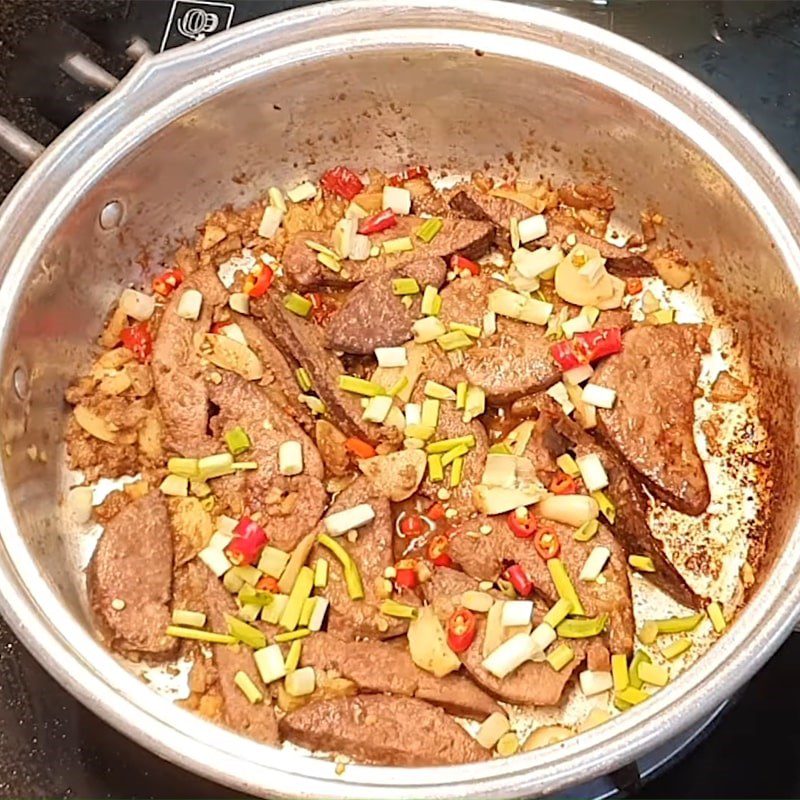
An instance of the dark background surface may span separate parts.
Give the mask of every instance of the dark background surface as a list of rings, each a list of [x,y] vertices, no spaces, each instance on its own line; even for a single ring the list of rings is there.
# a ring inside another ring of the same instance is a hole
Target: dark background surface
[[[796,172],[800,172],[800,3],[720,0],[716,2],[567,1],[559,3],[539,3],[585,19],[639,41],[675,61],[720,92],[760,128]],[[0,619],[0,796],[115,798],[210,797],[232,796],[230,792],[164,763],[114,731],[69,696],[38,666]],[[0,0],[0,111],[45,144],[99,94],[66,78],[57,66],[65,53],[80,49],[120,78],[132,63],[123,53],[130,37],[137,33],[159,51],[173,2],[163,0]],[[647,798],[800,797],[800,735],[795,722],[800,716],[800,693],[796,678],[800,657],[800,639],[793,636],[755,678],[701,744],[634,795]],[[233,24],[304,3],[273,0],[234,0]],[[6,194],[23,172],[13,161],[0,153],[0,198]],[[175,46],[186,40],[173,26],[167,42]]]

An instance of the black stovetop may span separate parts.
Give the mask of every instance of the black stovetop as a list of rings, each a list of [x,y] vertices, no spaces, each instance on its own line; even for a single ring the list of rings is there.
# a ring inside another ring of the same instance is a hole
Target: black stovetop
[[[181,44],[203,24],[217,29],[305,3],[309,0],[233,0],[210,3],[193,0],[0,0],[0,111],[45,144],[98,95],[66,78],[57,67],[65,53],[79,48],[120,78],[132,63],[123,53],[131,36],[139,35],[156,51]],[[756,124],[800,175],[800,3],[718,0],[714,2],[633,2],[629,0],[542,0],[537,4],[554,7],[630,37],[671,58],[721,93]],[[0,797],[185,798],[233,796],[230,792],[161,761],[106,725],[62,690],[27,653],[0,618]],[[800,733],[792,724],[800,715],[800,693],[794,688],[796,667],[800,662],[800,639],[791,638],[738,698],[713,731],[698,746],[632,795],[639,797],[800,797]],[[22,174],[15,163],[0,153],[0,199]],[[178,24],[193,7],[192,19]]]

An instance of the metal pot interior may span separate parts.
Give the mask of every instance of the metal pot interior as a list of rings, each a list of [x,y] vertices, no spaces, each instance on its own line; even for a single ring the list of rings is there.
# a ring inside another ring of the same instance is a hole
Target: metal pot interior
[[[314,11],[316,45],[301,21],[259,22],[162,61],[160,67],[141,66],[124,86],[59,143],[24,181],[2,219],[7,245],[0,259],[4,271],[0,433],[7,508],[17,524],[4,517],[0,561],[24,605],[14,622],[18,628],[36,616],[32,631],[50,630],[70,657],[89,659],[96,678],[141,708],[140,697],[104,651],[82,649],[93,634],[84,599],[83,567],[91,550],[91,536],[77,535],[60,503],[69,484],[61,441],[66,417],[63,390],[88,362],[94,340],[120,287],[153,276],[181,238],[190,237],[207,212],[226,203],[245,204],[273,185],[288,184],[339,163],[388,169],[421,161],[460,175],[478,168],[560,178],[607,177],[617,189],[617,218],[636,225],[641,209],[658,208],[695,256],[711,260],[706,286],[733,313],[740,336],[749,337],[775,447],[775,482],[768,555],[755,599],[720,645],[731,657],[744,639],[734,631],[773,621],[765,651],[777,645],[775,630],[786,631],[790,614],[764,595],[773,578],[796,591],[796,554],[787,543],[797,520],[798,298],[794,234],[800,225],[795,187],[741,134],[721,111],[681,85],[605,34],[548,13],[489,4],[484,12],[453,8],[436,18],[421,8],[401,14],[398,6],[365,10],[349,3],[350,14]],[[465,777],[504,782],[502,795],[541,790],[587,778],[586,773],[566,775],[553,757],[524,760],[525,773],[495,765],[460,771]],[[315,784],[317,794],[419,794],[437,778],[418,775],[392,787],[386,771],[354,770],[335,788]],[[226,780],[253,791],[295,794],[291,783],[267,786],[260,772]],[[98,217],[108,202],[119,201],[124,213],[119,227],[104,231]],[[498,792],[499,782],[437,788],[437,795]],[[720,687],[707,687],[708,674],[696,674],[699,707],[720,698]],[[290,756],[285,767],[319,778],[324,772],[300,756]],[[618,756],[600,747],[587,771],[607,770]],[[175,761],[175,741],[136,735]],[[96,708],[120,725],[120,710],[102,693]],[[223,761],[211,748],[212,776],[222,780]],[[258,762],[277,769],[279,759],[258,749]],[[58,658],[39,654],[69,684]],[[670,690],[675,700],[691,687],[681,679]],[[180,763],[199,769],[196,748]],[[745,677],[741,670],[729,678],[728,692]],[[632,744],[631,748],[653,745],[654,737]],[[38,633],[26,640],[36,650]]]

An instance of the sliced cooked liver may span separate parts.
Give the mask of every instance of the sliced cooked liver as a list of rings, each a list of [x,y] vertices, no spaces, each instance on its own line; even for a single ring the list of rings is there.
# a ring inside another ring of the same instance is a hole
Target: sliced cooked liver
[[[472,186],[467,186],[458,190],[449,200],[449,204],[452,209],[468,219],[490,221],[494,226],[507,232],[510,227],[510,218],[514,216],[518,220],[530,217],[534,213],[525,206],[510,199],[491,196],[480,191]]]
[[[412,324],[420,315],[420,299],[418,294],[409,308],[404,305],[400,296],[394,294],[392,281],[400,276],[416,278],[421,289],[428,285],[439,287],[445,279],[446,267],[441,258],[430,258],[408,264],[393,273],[378,275],[368,278],[351,290],[342,306],[326,323],[325,330],[328,345],[331,349],[352,354],[371,354],[376,347],[387,347],[400,345],[412,338]]]
[[[318,633],[306,639],[302,651],[301,662],[303,666],[312,665],[317,669],[334,670],[342,676],[356,683],[362,692],[386,693],[421,699],[443,707],[448,713],[482,721],[492,713],[500,710],[494,701],[466,676],[457,672],[440,678],[416,666],[412,660],[405,640],[389,643],[365,641],[346,642],[330,634]]]
[[[415,766],[461,764],[485,760],[490,754],[441,709],[417,699],[382,695],[355,696],[312,703],[289,714],[280,721],[279,728],[283,737],[302,747],[346,755],[360,762],[393,766]]]
[[[263,742],[277,745],[279,741],[277,720],[274,709],[269,702],[269,689],[262,684],[250,648],[241,644],[236,646],[224,645],[212,645],[214,659],[218,672],[218,680],[224,704],[223,709],[226,723],[233,730]],[[218,578],[208,570],[205,600],[210,629],[219,632],[227,632],[226,614],[235,615],[237,609],[232,597],[224,588]],[[266,697],[261,703],[252,704],[234,683],[235,674],[240,671],[245,672]]]
[[[643,479],[656,496],[683,513],[698,515],[704,512],[710,500],[708,480],[694,440],[694,407],[702,353],[708,349],[708,330],[706,326],[670,325],[637,327],[624,334],[622,351],[603,360],[595,372],[591,382],[616,390],[617,398],[613,409],[598,409],[598,428],[603,438],[611,444]]]
[[[325,345],[325,335],[323,329],[312,321],[300,317],[284,308],[281,298],[271,292],[252,305],[254,313],[264,319],[276,342],[283,351],[288,353],[309,372],[315,390],[323,401],[334,424],[349,436],[356,436],[373,443],[381,441],[399,441],[400,437],[397,429],[366,422],[361,419],[363,412],[359,396],[340,390],[338,383],[345,370],[340,360]]]
[[[166,635],[165,630],[170,623],[173,574],[173,543],[165,497],[158,490],[150,493],[127,504],[107,522],[87,570],[87,580],[89,600],[99,627],[108,645],[125,656],[150,660],[160,660],[175,656],[179,641]],[[125,607],[116,611],[111,604],[115,599],[124,601]]]
[[[411,237],[414,245],[414,250],[388,255],[384,254],[361,261],[344,260],[339,274],[331,271],[317,261],[317,253],[305,243],[309,240],[331,247],[332,237],[329,232],[298,232],[287,244],[282,257],[283,266],[288,279],[293,285],[303,290],[323,286],[348,286],[356,284],[372,276],[389,273],[421,259],[434,257],[447,258],[453,254],[458,253],[469,258],[478,258],[486,253],[491,245],[494,235],[492,226],[486,222],[458,219],[445,219],[443,227],[437,236],[427,244],[416,238],[415,233],[426,220],[413,216],[399,217],[396,226],[369,236],[374,246],[385,241],[402,237]]]
[[[559,671],[553,670],[547,662],[526,662],[501,680],[482,667],[485,630],[485,615],[477,615],[477,631],[475,641],[467,650],[459,655],[463,665],[476,682],[501,701],[522,705],[543,706],[553,706],[559,703],[572,675],[583,660],[583,647],[575,642],[570,643],[577,654],[572,662]],[[442,621],[447,620],[460,603],[460,597],[465,591],[477,589],[477,582],[464,573],[446,568],[436,568],[431,581],[425,584],[426,597]],[[542,617],[537,609],[537,618]]]
[[[633,643],[634,624],[625,553],[603,524],[591,542],[576,542],[573,536],[574,529],[568,526],[547,521],[561,541],[560,557],[589,616],[609,613],[609,640],[612,651],[617,653],[630,652]],[[476,580],[495,580],[509,563],[519,563],[533,581],[537,593],[551,606],[559,598],[545,561],[537,554],[530,539],[517,538],[511,531],[504,515],[490,517],[480,516],[454,527],[449,550],[452,560]],[[578,577],[590,553],[597,545],[607,547],[612,553],[603,573],[606,583],[580,581]],[[492,532],[486,535],[477,533],[482,525],[492,526]],[[469,531],[478,536],[468,536]]]
[[[167,448],[186,457],[193,457],[210,454],[213,445],[207,434],[207,428],[209,413],[206,382],[203,378],[204,367],[195,345],[195,336],[209,331],[215,309],[227,303],[227,294],[213,269],[204,268],[190,275],[173,293],[166,307],[154,340],[152,364],[155,389],[163,419],[162,429]],[[176,314],[182,294],[191,289],[199,290],[204,298],[199,318],[195,321],[183,319]]]
[[[329,563],[328,586],[319,592],[330,601],[327,630],[341,638],[367,637],[374,639],[384,639],[403,633],[407,628],[407,621],[382,616],[378,608],[383,599],[378,595],[376,582],[381,579],[386,568],[393,565],[393,540],[394,530],[390,502],[379,495],[366,477],[361,476],[338,495],[326,515],[365,503],[371,505],[376,516],[372,522],[359,528],[357,540],[351,543],[343,537],[338,540],[356,562],[363,584],[365,597],[361,600],[352,600],[349,596],[341,565],[334,555],[321,545],[316,545],[310,561],[323,556]],[[324,533],[324,525],[320,524],[319,531]]]
[[[222,448],[226,431],[242,426],[251,440],[251,448],[239,459],[257,462],[259,468],[216,479],[214,489],[236,515],[261,512],[259,523],[265,530],[273,545],[281,549],[290,550],[317,525],[329,498],[322,483],[324,471],[322,460],[313,442],[293,419],[273,402],[262,388],[232,373],[225,372],[219,385],[210,385],[209,396],[220,409],[211,424]],[[281,444],[287,441],[299,441],[303,447],[304,471],[297,476],[284,476],[278,470],[278,452]]]

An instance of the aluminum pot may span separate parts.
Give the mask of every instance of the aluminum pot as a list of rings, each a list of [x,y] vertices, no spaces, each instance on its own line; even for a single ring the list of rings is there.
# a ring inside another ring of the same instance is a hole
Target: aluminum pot
[[[0,312],[2,476],[0,503],[0,609],[21,639],[57,680],[98,715],[158,755],[210,779],[263,796],[353,798],[521,797],[549,793],[610,771],[636,758],[708,714],[759,668],[788,633],[800,608],[800,552],[796,458],[797,449],[800,192],[793,176],[760,135],[719,97],[675,66],[628,40],[556,13],[504,3],[463,0],[349,1],[279,14],[139,63],[118,87],[54,141],[19,183],[0,211]],[[772,414],[768,421],[776,446],[770,543],[761,579],[736,623],[693,667],[646,703],[585,734],[541,751],[460,767],[411,769],[353,766],[337,777],[330,762],[257,744],[206,722],[157,695],[98,643],[87,615],[82,571],[86,558],[84,537],[76,536],[60,504],[70,476],[63,465],[64,388],[88,362],[92,341],[119,287],[142,276],[142,263],[153,266],[214,207],[251,200],[269,185],[287,183],[339,162],[390,168],[420,161],[463,173],[485,163],[501,165],[509,152],[522,173],[577,177],[602,171],[619,188],[620,214],[633,218],[656,200],[673,228],[715,263],[707,285],[733,308],[738,330],[751,338],[752,355]]]

